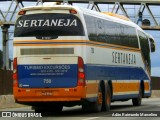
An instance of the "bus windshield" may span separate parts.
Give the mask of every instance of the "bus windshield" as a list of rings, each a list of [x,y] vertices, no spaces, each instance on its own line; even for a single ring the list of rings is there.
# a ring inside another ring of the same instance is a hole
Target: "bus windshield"
[[[34,14],[24,15],[18,18],[17,22],[16,23],[14,37],[35,37],[38,39],[43,39],[45,38],[50,39],[54,39],[59,37],[57,36],[84,36],[84,31],[83,26],[80,20],[77,16],[71,14],[55,13],[44,13],[40,14]]]

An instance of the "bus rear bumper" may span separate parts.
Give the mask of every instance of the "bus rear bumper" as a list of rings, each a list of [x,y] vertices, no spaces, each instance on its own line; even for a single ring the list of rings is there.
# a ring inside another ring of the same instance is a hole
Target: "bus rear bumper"
[[[14,93],[14,97],[16,102],[19,103],[23,103],[27,102],[26,103],[32,102],[36,103],[34,102],[67,102],[78,101],[82,101],[80,100],[86,98],[86,87],[78,86],[79,87],[71,88],[41,88],[37,89],[31,88],[15,88],[13,89]]]

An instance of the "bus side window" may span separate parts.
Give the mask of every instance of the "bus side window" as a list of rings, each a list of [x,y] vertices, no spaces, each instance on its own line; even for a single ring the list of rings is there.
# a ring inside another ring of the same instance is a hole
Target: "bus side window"
[[[97,18],[95,23],[96,23],[97,36],[98,42],[105,42],[106,39],[105,38],[104,25],[104,21],[102,19],[98,18]]]
[[[88,38],[93,41],[97,41],[97,32],[95,22],[95,17],[90,16],[86,15],[84,15],[86,23],[87,30],[88,34]]]
[[[87,30],[88,34],[88,38],[92,41],[101,42],[110,44],[114,44],[117,45],[131,47],[136,48],[140,47],[138,45],[138,40],[136,32],[136,29],[134,28],[133,27],[118,23],[119,22],[114,22],[107,20],[102,19],[87,15],[84,15],[84,16],[86,23]]]

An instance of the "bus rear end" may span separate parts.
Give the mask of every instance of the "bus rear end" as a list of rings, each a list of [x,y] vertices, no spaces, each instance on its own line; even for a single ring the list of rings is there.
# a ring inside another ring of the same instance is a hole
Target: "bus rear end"
[[[70,106],[78,104],[81,104],[82,99],[86,98],[85,91],[86,93],[84,63],[83,59],[84,55],[82,49],[85,48],[78,43],[82,42],[85,38],[85,34],[83,26],[80,15],[79,16],[78,11],[70,6],[65,7],[61,6],[49,7],[43,6],[45,7],[25,8],[19,12],[18,18],[16,23],[14,37],[14,60],[13,64],[14,68],[13,73],[13,82],[14,96],[17,103],[27,104],[35,107],[35,109],[40,108],[46,108],[51,106],[57,108],[57,110],[62,107],[58,106]]]

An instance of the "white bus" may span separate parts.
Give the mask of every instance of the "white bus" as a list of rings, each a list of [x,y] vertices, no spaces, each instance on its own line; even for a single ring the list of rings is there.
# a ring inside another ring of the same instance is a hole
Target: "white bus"
[[[15,26],[14,39],[14,55],[13,86],[15,101],[18,103],[31,105],[36,112],[52,111],[57,112],[61,112],[64,105],[70,107],[76,105],[82,105],[82,109],[87,110],[96,111],[98,112],[104,110],[108,111],[110,108],[111,101],[127,100],[132,99],[134,105],[141,105],[141,98],[151,97],[151,82],[150,71],[151,67],[150,56],[150,52],[155,52],[154,38],[146,33],[138,26],[129,20],[117,15],[98,12],[74,6],[66,5],[53,5],[48,6],[41,6],[29,7],[21,9],[18,14]]]

